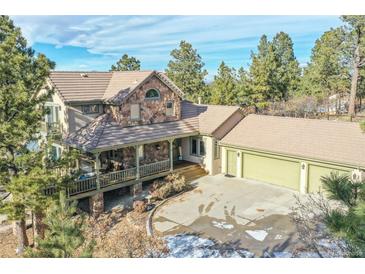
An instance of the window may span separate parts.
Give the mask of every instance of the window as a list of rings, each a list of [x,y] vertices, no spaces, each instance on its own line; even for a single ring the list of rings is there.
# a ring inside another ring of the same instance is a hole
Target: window
[[[159,99],[160,97],[160,92],[156,89],[149,89],[146,93],[145,98],[148,99]]]
[[[174,105],[173,101],[168,101],[166,104],[166,115],[169,116],[173,116],[174,114]]]
[[[59,123],[59,118],[60,106],[51,104],[53,105],[46,105],[46,107],[48,111],[45,118],[46,122],[50,125],[51,124],[55,124]]]
[[[192,138],[191,141],[191,153],[192,155],[196,155],[198,154],[197,151],[198,151],[197,146],[198,146],[197,144],[197,140],[196,138]]]
[[[58,145],[53,144],[51,147],[50,155],[51,159],[55,161],[60,159],[61,155],[61,147]]]
[[[141,144],[138,148],[138,156],[140,160],[144,158],[144,146],[142,145]]]
[[[199,155],[204,156],[205,154],[205,144],[203,140],[201,139],[200,138],[199,145]]]
[[[82,105],[82,112],[85,114],[92,114],[99,113],[99,105],[94,104],[92,105]]]
[[[205,149],[205,145],[204,140],[200,137],[191,137],[190,142],[190,151],[191,155],[198,156],[204,156],[206,152]]]
[[[138,104],[131,104],[131,120],[140,120],[140,105]]]
[[[218,142],[216,139],[214,142],[214,159],[220,159],[220,148],[218,144]]]

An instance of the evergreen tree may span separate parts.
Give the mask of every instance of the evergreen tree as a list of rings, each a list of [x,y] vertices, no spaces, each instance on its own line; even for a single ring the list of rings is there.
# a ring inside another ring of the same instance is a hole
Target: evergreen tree
[[[85,245],[84,228],[84,220],[83,216],[74,216],[76,213],[76,202],[70,204],[66,201],[66,197],[62,191],[60,194],[60,199],[53,204],[47,212],[47,216],[45,220],[45,223],[47,227],[44,239],[40,240],[37,249],[27,249],[26,256],[29,257],[56,258],[89,257],[92,257],[92,250],[94,245],[93,241]]]
[[[237,91],[236,93],[238,104],[247,106],[252,105],[255,103],[251,101],[252,97],[252,90],[250,84],[250,77],[249,73],[245,69],[241,67],[238,71],[237,87]]]
[[[260,40],[257,53],[252,53],[251,56],[252,62],[250,68],[251,88],[250,101],[255,105],[260,108],[266,107],[269,103],[274,101],[281,100],[283,96],[278,91],[275,86],[276,82],[275,73],[278,67],[278,64],[272,43],[268,42],[266,35],[263,35]]]
[[[345,29],[347,36],[347,40],[348,46],[351,50],[352,54],[352,74],[351,87],[349,107],[349,115],[353,116],[355,113],[355,103],[359,82],[360,76],[360,72],[361,68],[365,66],[365,15],[352,15],[350,16],[342,16],[341,18],[346,24]]]
[[[7,213],[11,220],[16,220],[18,243],[18,251],[21,253],[28,241],[25,232],[26,204],[24,200],[27,194],[28,187],[24,185],[24,176],[27,176],[31,167],[26,159],[29,155],[29,151],[27,145],[32,142],[37,142],[42,122],[46,113],[44,105],[51,91],[44,89],[44,93],[40,93],[41,89],[45,87],[46,80],[50,71],[55,66],[44,55],[40,54],[36,56],[31,48],[27,47],[26,40],[22,35],[20,29],[14,26],[13,22],[6,16],[0,16],[0,156],[0,184],[11,193],[13,204],[13,208],[5,207]],[[35,188],[30,188],[32,192]]]
[[[207,75],[207,72],[204,68],[203,70],[204,64],[202,60],[196,49],[193,48],[191,44],[185,41],[181,41],[178,49],[172,50],[170,54],[172,56],[172,60],[168,64],[168,68],[166,69],[166,73],[169,78],[186,94],[187,99],[197,102],[199,97],[203,97],[204,101],[206,98],[206,85],[204,81],[205,76]]]
[[[345,53],[345,47],[344,43],[345,39],[345,34],[341,28],[337,28],[326,32],[317,40],[313,49],[312,50],[311,58],[308,66],[304,69],[304,73],[301,85],[301,93],[308,95],[313,95],[319,98],[327,100],[330,95],[340,93],[346,93],[349,89],[349,74],[348,59]]]
[[[211,86],[211,96],[210,101],[212,104],[229,105],[234,105],[238,103],[237,92],[237,78],[235,70],[226,65],[223,61],[219,67],[217,75],[214,78],[214,80]]]
[[[140,61],[134,57],[129,57],[128,54],[124,54],[121,59],[118,60],[116,64],[111,66],[111,71],[139,71],[140,69]]]
[[[349,254],[352,257],[365,257],[365,197],[364,193],[365,187],[365,182],[354,182],[346,175],[341,175],[333,173],[328,176],[321,177],[321,180],[325,189],[328,193],[328,199],[341,203],[345,210],[338,207],[327,212],[326,219],[325,217],[327,227],[336,235],[346,241]]]
[[[301,71],[299,67],[299,64],[294,54],[293,43],[289,35],[283,32],[279,32],[281,33],[276,34],[273,40],[272,44],[277,63],[277,69],[275,72],[275,78],[276,82],[275,87],[283,100],[286,100],[294,94],[296,93],[299,84]]]

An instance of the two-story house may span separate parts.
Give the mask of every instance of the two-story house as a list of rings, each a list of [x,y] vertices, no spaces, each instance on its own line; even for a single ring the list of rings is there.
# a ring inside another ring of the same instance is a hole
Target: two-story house
[[[54,144],[54,156],[58,157],[64,145],[81,151],[83,155],[79,162],[79,167],[85,174],[68,189],[69,199],[91,197],[91,204],[100,204],[104,192],[128,186],[134,193],[140,189],[143,182],[167,175],[182,163],[197,163],[211,175],[221,173],[236,177],[264,182],[282,186],[304,193],[322,190],[321,178],[331,172],[346,173],[350,174],[353,180],[360,181],[365,179],[365,135],[361,130],[358,123],[249,114],[249,110],[233,106],[223,106],[195,104],[185,100],[183,92],[164,74],[156,71],[136,71],[132,72],[51,72],[48,84],[56,91],[47,103],[51,113],[45,118],[49,129],[58,129],[63,134],[62,142]]]
[[[74,187],[69,190],[69,195],[76,199],[131,185],[134,190],[140,189],[142,182],[166,175],[182,162],[198,163],[210,174],[216,174],[221,172],[220,150],[217,143],[244,117],[240,107],[195,104],[184,100],[184,94],[165,74],[154,71],[135,71],[133,72],[52,72],[49,79],[49,84],[55,91],[47,104],[51,111],[45,120],[52,129],[56,127],[62,132],[64,145],[81,150],[84,154],[78,166],[87,174],[84,179],[80,179]],[[54,143],[55,158],[62,149],[62,144]]]

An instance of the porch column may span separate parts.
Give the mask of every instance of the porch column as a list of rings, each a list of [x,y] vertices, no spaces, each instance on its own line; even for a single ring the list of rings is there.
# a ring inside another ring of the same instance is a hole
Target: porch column
[[[95,156],[95,166],[96,180],[96,184],[97,190],[100,190],[100,153],[96,153]]]
[[[170,172],[174,171],[173,170],[173,143],[174,139],[170,139],[169,142],[169,149],[170,165]]]
[[[140,178],[140,167],[139,163],[140,165],[139,160],[139,146],[141,145],[136,145],[135,148],[136,165],[136,179],[139,180]]]

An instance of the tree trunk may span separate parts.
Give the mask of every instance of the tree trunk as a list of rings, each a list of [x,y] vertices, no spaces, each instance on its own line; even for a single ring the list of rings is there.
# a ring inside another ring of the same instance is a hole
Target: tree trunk
[[[16,253],[20,255],[24,252],[25,247],[29,245],[28,236],[27,238],[26,229],[26,223],[25,219],[21,219],[23,220],[15,221],[18,245],[17,246]]]
[[[36,247],[38,246],[38,242],[37,239],[44,239],[45,233],[45,225],[43,221],[44,219],[44,213],[40,211],[36,211],[33,215],[33,220],[34,238],[34,246]]]
[[[355,108],[356,98],[358,83],[359,76],[360,60],[361,62],[360,53],[360,47],[359,42],[358,40],[354,55],[353,76],[352,74],[351,88],[349,104],[349,109],[348,113],[351,117],[355,116]]]

